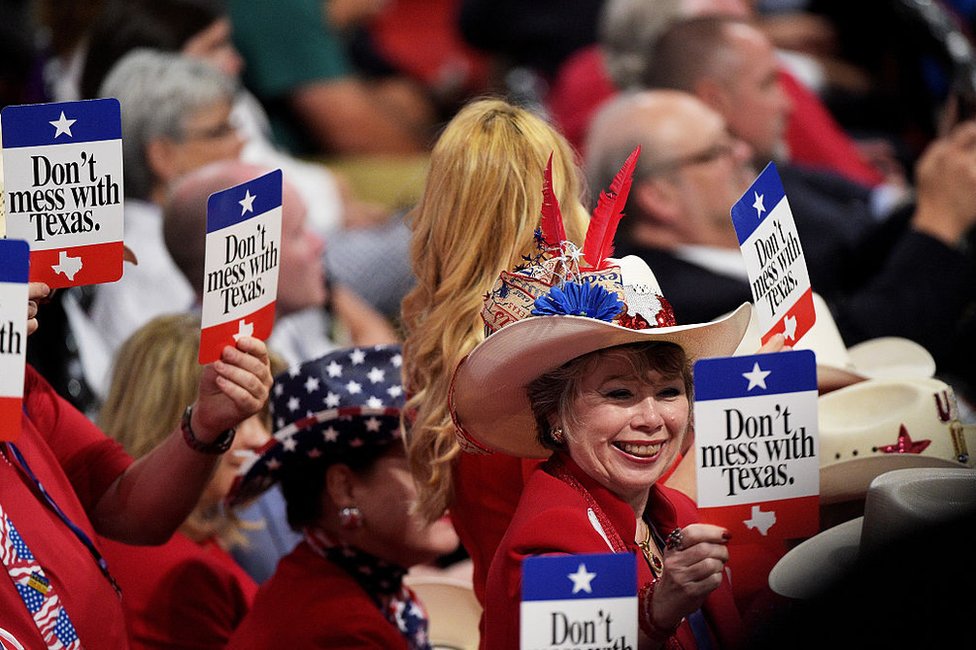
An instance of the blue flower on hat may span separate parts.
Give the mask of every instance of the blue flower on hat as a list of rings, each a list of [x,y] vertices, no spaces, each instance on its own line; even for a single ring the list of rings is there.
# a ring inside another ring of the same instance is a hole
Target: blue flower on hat
[[[532,314],[537,316],[566,315],[583,316],[609,322],[625,309],[625,305],[617,296],[598,284],[591,283],[588,278],[580,282],[567,282],[562,287],[553,286],[549,292],[536,298]]]

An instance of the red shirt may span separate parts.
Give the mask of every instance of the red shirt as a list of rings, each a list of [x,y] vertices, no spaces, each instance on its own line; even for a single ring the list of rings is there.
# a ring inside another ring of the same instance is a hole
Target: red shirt
[[[124,471],[132,461],[119,444],[108,438],[87,418],[59,396],[33,368],[28,365],[25,377],[22,430],[16,444],[34,473],[69,519],[94,541],[95,533],[86,513],[91,512],[107,489]],[[85,546],[35,492],[34,483],[6,456],[0,453],[0,502],[54,587],[71,619],[78,636],[86,650],[119,650],[127,647],[124,618],[121,601]],[[0,628],[30,649],[47,647],[10,579],[3,575],[0,579]]]
[[[257,584],[240,568],[229,554],[213,542],[198,544],[178,531],[167,543],[160,546],[134,546],[103,539],[101,543],[113,574],[121,587],[131,650],[160,650],[169,649],[218,650],[224,648],[231,634],[249,610],[257,591]]]

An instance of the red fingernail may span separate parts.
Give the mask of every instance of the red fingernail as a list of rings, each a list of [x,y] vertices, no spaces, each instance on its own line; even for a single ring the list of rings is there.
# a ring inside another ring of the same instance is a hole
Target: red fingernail
[[[724,531],[722,535],[722,539],[727,542],[731,540],[732,536],[730,532],[726,530],[727,531]]]

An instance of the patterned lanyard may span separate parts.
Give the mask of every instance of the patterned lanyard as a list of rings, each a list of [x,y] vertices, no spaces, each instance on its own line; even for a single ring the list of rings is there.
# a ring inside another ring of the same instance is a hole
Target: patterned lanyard
[[[384,615],[402,634],[411,650],[430,650],[428,635],[428,623],[426,614],[420,604],[414,600],[409,589],[402,584],[404,570],[347,545],[339,545],[320,529],[305,528],[304,539],[315,552],[338,566],[351,575],[375,601]]]
[[[49,650],[83,650],[73,625],[54,588],[25,542],[0,505],[0,557],[12,581],[46,645]]]
[[[109,572],[107,562],[98,550],[88,535],[69,518],[57,504],[31,469],[23,455],[14,443],[7,441],[6,446],[11,453],[17,465],[31,481],[46,504],[63,522],[87,549],[92,556],[104,577],[109,581],[118,596],[121,597],[121,590],[114,578]]]

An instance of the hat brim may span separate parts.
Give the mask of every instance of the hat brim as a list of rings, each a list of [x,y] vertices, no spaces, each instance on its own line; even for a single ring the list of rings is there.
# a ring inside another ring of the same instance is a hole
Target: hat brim
[[[854,500],[864,499],[870,485],[875,478],[889,471],[914,468],[967,468],[964,464],[947,459],[919,454],[887,454],[883,456],[868,457],[841,462],[821,467],[820,472],[820,501],[823,506]]]
[[[749,323],[751,304],[745,303],[722,319],[707,323],[635,330],[612,323],[579,316],[535,316],[507,325],[484,340],[459,365],[454,374],[450,401],[452,416],[461,433],[482,448],[520,457],[545,458],[551,453],[537,441],[536,425],[525,389],[533,380],[573,359],[597,350],[632,343],[657,341],[674,343],[682,347],[690,363],[700,358],[731,355],[736,349]]]
[[[876,379],[929,378],[934,377],[936,370],[936,363],[930,352],[918,343],[906,338],[889,336],[867,340],[850,347],[848,351],[851,361],[857,372],[866,377]]]
[[[272,438],[246,462],[242,464],[224,501],[227,507],[237,507],[258,497],[278,482],[283,471],[293,464],[290,459],[298,455],[296,451],[302,441],[321,441],[325,443],[330,440],[324,429],[325,425],[351,422],[371,417],[380,418],[394,418],[399,422],[401,412],[399,408],[383,407],[364,407],[354,406],[323,410],[291,423],[274,433]],[[378,446],[387,445],[402,438],[395,437],[379,442]],[[335,459],[333,450],[331,458]]]
[[[789,598],[802,599],[814,596],[825,589],[852,567],[857,560],[864,517],[858,517],[822,532],[803,542],[785,554],[771,570],[768,579],[770,588],[778,594]]]

